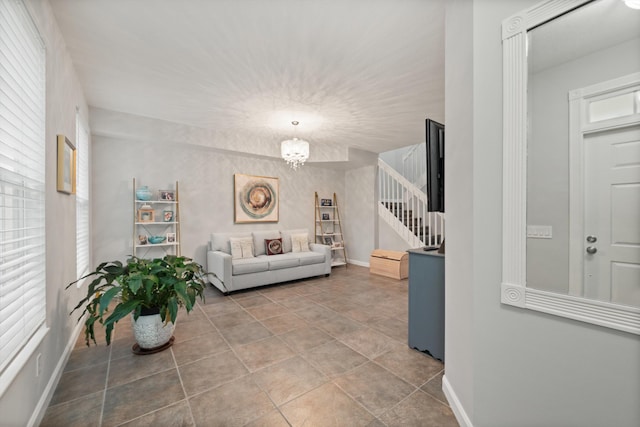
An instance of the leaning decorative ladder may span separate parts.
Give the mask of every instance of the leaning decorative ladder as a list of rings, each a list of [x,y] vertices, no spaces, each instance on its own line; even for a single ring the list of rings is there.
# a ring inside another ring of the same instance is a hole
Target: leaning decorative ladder
[[[332,257],[332,267],[337,266],[347,266],[347,256],[345,243],[337,197],[336,193],[333,193],[333,199],[320,199],[317,192],[315,192],[315,217],[314,226],[316,243],[331,245]],[[321,200],[329,201],[330,203],[323,204]]]

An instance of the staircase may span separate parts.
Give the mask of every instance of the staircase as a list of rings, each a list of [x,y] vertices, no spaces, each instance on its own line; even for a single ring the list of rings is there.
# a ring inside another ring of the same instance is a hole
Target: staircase
[[[395,230],[397,234],[405,240],[410,247],[439,246],[444,238],[444,219],[442,213],[436,212],[429,212],[427,208],[427,197],[425,193],[381,159],[378,159],[378,212],[380,217]]]

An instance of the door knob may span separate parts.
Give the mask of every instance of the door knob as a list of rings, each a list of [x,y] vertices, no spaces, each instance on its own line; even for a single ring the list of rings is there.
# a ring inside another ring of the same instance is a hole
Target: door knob
[[[589,254],[595,254],[597,252],[597,248],[592,246],[590,246],[586,248],[586,252]]]
[[[588,235],[590,236],[587,236],[586,241],[590,243],[595,243],[597,241],[597,237],[592,235]]]

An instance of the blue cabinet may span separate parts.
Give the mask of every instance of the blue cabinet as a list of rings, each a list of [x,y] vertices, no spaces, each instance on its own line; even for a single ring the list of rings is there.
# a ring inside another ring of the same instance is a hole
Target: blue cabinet
[[[435,251],[424,251],[419,249],[409,251],[409,324],[408,343],[411,348],[427,352],[437,359],[444,361],[444,313],[445,307],[444,282],[444,254],[440,254]]]

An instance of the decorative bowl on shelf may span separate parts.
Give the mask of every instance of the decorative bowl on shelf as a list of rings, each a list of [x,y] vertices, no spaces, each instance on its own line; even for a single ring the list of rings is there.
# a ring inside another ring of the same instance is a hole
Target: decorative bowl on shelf
[[[164,242],[166,237],[164,236],[149,236],[148,241],[152,244],[158,244]]]
[[[139,200],[146,201],[151,200],[153,194],[151,190],[146,186],[142,186],[135,190],[136,198]]]

